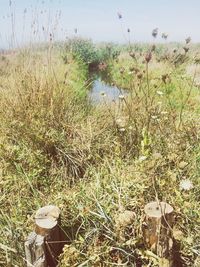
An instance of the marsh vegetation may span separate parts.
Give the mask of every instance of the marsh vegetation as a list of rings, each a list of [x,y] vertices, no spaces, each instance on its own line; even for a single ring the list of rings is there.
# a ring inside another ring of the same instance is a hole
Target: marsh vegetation
[[[34,213],[39,207],[49,204],[56,204],[62,211],[62,228],[68,231],[69,240],[60,259],[60,266],[161,266],[159,257],[146,249],[143,243],[142,228],[144,217],[143,206],[150,201],[165,201],[173,206],[176,215],[173,235],[176,245],[175,266],[200,266],[200,212],[199,208],[200,194],[200,153],[199,138],[200,134],[199,107],[200,100],[198,79],[200,59],[198,53],[199,47],[192,44],[188,37],[184,44],[130,44],[126,45],[104,44],[95,45],[89,40],[75,38],[63,44],[54,44],[50,41],[47,47],[24,48],[0,57],[0,200],[1,207],[0,218],[0,266],[24,266],[24,241],[33,225]],[[91,72],[100,73],[102,79],[109,87],[103,88],[103,84],[96,80],[98,104],[91,101]],[[110,101],[109,90],[115,90],[114,101]],[[152,34],[157,37],[156,29]]]

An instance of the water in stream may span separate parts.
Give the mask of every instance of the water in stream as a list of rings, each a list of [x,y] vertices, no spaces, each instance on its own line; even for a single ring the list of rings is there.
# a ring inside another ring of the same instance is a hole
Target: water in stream
[[[106,99],[106,102],[118,101],[119,97],[119,95],[126,95],[127,93],[128,92],[124,90],[119,88],[116,86],[112,85],[105,80],[101,77],[97,75],[98,76],[93,76],[93,82],[92,82],[90,91],[89,96],[92,102],[95,104],[103,103]]]

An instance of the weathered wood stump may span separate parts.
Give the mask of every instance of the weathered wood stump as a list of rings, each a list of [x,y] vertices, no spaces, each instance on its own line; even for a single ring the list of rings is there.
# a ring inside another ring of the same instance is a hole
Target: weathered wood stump
[[[145,220],[143,224],[143,230],[144,242],[147,249],[149,249],[166,262],[166,260],[169,262],[168,266],[173,266],[172,259],[172,249],[173,243],[172,234],[172,230],[174,218],[173,213],[173,207],[168,204],[164,202],[151,202],[146,205],[144,209],[145,215]]]
[[[57,266],[58,261],[58,257],[61,253],[65,242],[61,230],[60,225],[61,221],[60,216],[60,211],[58,207],[51,205],[40,208],[36,213],[35,218],[35,231],[30,234],[27,239],[25,243],[25,251],[26,257],[27,267],[53,267]]]

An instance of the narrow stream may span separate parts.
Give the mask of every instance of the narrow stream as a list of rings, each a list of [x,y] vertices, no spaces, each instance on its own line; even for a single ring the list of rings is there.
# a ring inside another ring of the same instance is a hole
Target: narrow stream
[[[92,102],[97,105],[98,104],[103,103],[106,99],[106,102],[118,101],[120,95],[127,95],[128,92],[126,90],[122,89],[121,89],[116,86],[111,85],[107,82],[101,77],[97,75],[96,75],[91,79],[93,80],[90,91],[89,96]]]

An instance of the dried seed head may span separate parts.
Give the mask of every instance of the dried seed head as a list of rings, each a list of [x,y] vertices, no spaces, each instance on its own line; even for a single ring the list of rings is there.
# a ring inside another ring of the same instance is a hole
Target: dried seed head
[[[151,47],[151,52],[154,52],[156,48],[156,45],[154,43]]]
[[[154,28],[156,29],[153,29],[152,34],[153,37],[156,38],[158,34],[158,28]]]
[[[185,39],[186,43],[187,44],[191,42],[191,37],[188,37]]]
[[[138,68],[134,67],[134,72],[137,74],[140,70]]]
[[[119,19],[122,19],[122,15],[119,11],[117,14]]]
[[[123,74],[125,70],[123,67],[121,68],[120,69],[120,73]]]
[[[170,82],[170,78],[169,74],[163,74],[162,77],[162,81],[166,84],[169,80]]]
[[[183,48],[186,54],[189,50],[189,47],[185,47],[187,46],[183,47]]]
[[[49,37],[50,42],[53,40],[53,36],[50,32]]]
[[[151,61],[152,57],[152,55],[150,51],[149,53],[147,53],[145,57],[145,61],[148,63]]]
[[[134,52],[130,52],[129,55],[133,58],[135,58],[135,53]]]
[[[143,76],[142,73],[138,73],[137,76],[138,79],[142,79]]]
[[[168,38],[168,34],[166,33],[162,33],[162,38],[166,40]]]
[[[195,57],[194,61],[196,64],[200,64],[200,57],[196,56],[198,57]]]

